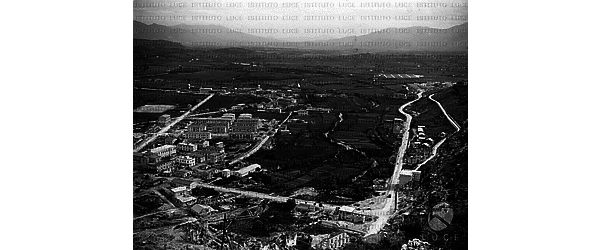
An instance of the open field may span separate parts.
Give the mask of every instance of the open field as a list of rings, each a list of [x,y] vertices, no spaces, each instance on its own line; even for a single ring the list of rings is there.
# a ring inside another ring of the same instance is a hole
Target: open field
[[[150,126],[150,122],[156,121],[161,114],[168,114],[173,118],[179,116],[188,110],[194,105],[208,96],[201,94],[181,93],[134,89],[134,109],[148,105],[161,105],[159,106],[167,105],[173,108],[172,109],[164,110],[164,112],[133,112],[133,120],[134,124],[142,123],[148,125],[144,126],[140,126],[136,131],[143,131]]]

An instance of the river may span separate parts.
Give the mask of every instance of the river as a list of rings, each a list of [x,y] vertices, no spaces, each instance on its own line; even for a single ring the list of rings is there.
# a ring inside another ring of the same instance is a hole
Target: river
[[[365,170],[360,174],[352,179],[355,181],[359,178],[363,176],[371,169],[377,166],[378,162],[374,159],[370,157],[364,152],[356,148],[346,144],[342,141],[329,137],[330,132],[334,132],[335,130],[342,121],[343,123],[343,115],[341,112],[338,117],[339,117],[339,120],[334,124],[333,128],[325,133],[324,134],[326,138],[330,140],[330,142],[337,144],[343,147],[347,150],[351,150],[355,151],[359,153],[363,156],[367,158],[372,160],[372,162],[371,167]]]

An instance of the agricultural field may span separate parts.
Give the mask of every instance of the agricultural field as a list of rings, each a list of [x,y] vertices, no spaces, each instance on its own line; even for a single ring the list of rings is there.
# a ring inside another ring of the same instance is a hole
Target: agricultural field
[[[264,147],[235,165],[227,165],[230,160],[252,147],[254,143],[225,140],[226,162],[205,165],[215,171],[215,176],[202,178],[192,176],[187,178],[229,188],[234,188],[340,205],[348,205],[378,196],[376,191],[385,188],[379,185],[392,175],[400,136],[391,132],[389,120],[406,118],[397,108],[415,98],[419,81],[455,81],[466,80],[466,58],[454,57],[447,58],[423,57],[409,53],[386,54],[360,53],[343,54],[331,51],[267,50],[234,48],[216,49],[172,49],[143,51],[136,48],[134,52],[134,111],[134,133],[152,126],[146,137],[159,129],[155,122],[160,115],[169,114],[173,118],[180,115],[208,95],[195,93],[201,88],[212,88],[216,94],[192,114],[216,112],[195,117],[220,117],[223,109],[228,109],[237,104],[270,103],[270,98],[257,97],[249,93],[263,94],[273,89],[271,97],[286,95],[298,101],[294,107],[281,99],[268,105],[281,105],[282,113],[259,111],[255,106],[227,112],[237,114],[250,113],[254,118],[284,120],[291,111],[312,108],[327,108],[332,112],[311,110],[308,115],[292,114],[289,121],[268,142]],[[159,184],[134,185],[134,249],[185,249],[193,247],[184,241],[181,225],[196,218],[186,209],[175,209],[152,190]],[[270,207],[260,215],[210,225],[211,231],[228,225],[232,240],[257,239],[272,239],[274,232],[330,233],[334,230],[314,224],[306,217],[297,218],[291,215],[292,204],[278,204],[263,202]],[[418,194],[421,203],[433,203],[446,198],[463,204],[466,213],[466,176],[461,173],[452,173],[453,168],[463,171],[464,163],[451,160],[450,153],[463,157],[463,147],[452,137],[439,150],[440,155],[423,168],[424,188],[437,194]],[[466,123],[467,89],[460,86],[440,90],[440,86],[429,87],[423,98],[405,109],[413,115],[411,130],[424,125],[427,136],[439,141],[441,132],[449,134],[455,131],[437,104],[427,98],[427,94],[436,93],[435,97],[459,123]],[[418,237],[423,234],[420,225],[403,225],[399,227],[388,227],[386,232],[404,241],[407,237]],[[245,176],[233,175],[223,179],[220,172],[223,168],[236,169],[239,165],[260,164],[262,171],[252,172]],[[416,81],[374,81],[374,76],[380,73],[393,74],[417,74],[426,76]],[[239,209],[237,201],[227,200],[213,205],[218,211],[210,216],[220,218],[227,211],[234,213]],[[193,189],[192,196],[208,196],[209,190]],[[172,130],[177,130],[189,124],[192,120],[185,120]],[[263,91],[252,92],[244,86],[254,89],[259,85]],[[432,172],[445,177],[438,179],[430,176]],[[459,227],[467,218],[461,213]],[[154,144],[163,144],[164,139],[160,138]],[[172,105],[162,107],[143,105]],[[181,137],[171,144],[178,144]],[[222,139],[211,139],[212,143]],[[217,245],[216,241],[206,245]],[[402,223],[392,219],[392,223]],[[415,133],[411,131],[411,140]]]
[[[205,103],[196,111],[197,113],[207,111],[217,111],[222,108],[226,108],[228,109],[237,104],[242,104],[240,103],[248,104],[266,102],[270,100],[266,98],[257,97],[250,95],[241,95],[215,95],[209,100]]]
[[[164,114],[169,114],[172,118],[179,116],[188,110],[200,101],[207,97],[207,95],[201,94],[183,93],[147,90],[134,89],[134,109],[138,110],[133,112],[133,120],[134,124],[144,124],[146,125],[136,129],[138,131],[143,131],[149,127],[151,123],[156,121],[158,117]],[[154,112],[155,110],[151,112],[144,112],[145,110],[139,110],[140,107],[146,107],[143,105],[168,105],[172,108],[161,112]]]

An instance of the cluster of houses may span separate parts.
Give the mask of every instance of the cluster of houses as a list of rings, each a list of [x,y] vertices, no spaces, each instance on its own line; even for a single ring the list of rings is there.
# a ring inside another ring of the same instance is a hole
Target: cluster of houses
[[[426,136],[425,131],[425,126],[417,126],[416,133],[416,138],[414,142],[411,146],[407,151],[404,159],[406,163],[411,164],[416,164],[421,162],[428,158],[432,152],[430,151],[435,141],[431,138]]]
[[[296,111],[299,116],[307,116],[311,113],[331,113],[332,109],[331,108],[313,107],[312,108],[310,104],[308,104],[306,108],[307,109],[304,109]]]
[[[208,141],[203,142],[198,144],[183,142],[176,145],[164,145],[150,149],[140,153],[134,153],[134,165],[147,171],[148,172],[166,175],[171,175],[181,177],[189,177],[191,172],[184,170],[193,168],[208,169],[208,163],[214,164],[222,162],[225,156],[224,144],[220,141],[214,145],[210,145]]]
[[[210,145],[209,141],[203,141],[199,143],[187,142],[182,142],[175,145],[164,145],[150,149],[144,152],[138,153],[134,153],[134,166],[147,172],[158,174],[162,176],[171,176],[183,178],[189,178],[194,177],[209,180],[219,177],[226,178],[232,176],[244,177],[251,172],[260,170],[260,165],[256,164],[242,166],[238,169],[225,169],[224,167],[226,153],[223,141]]]

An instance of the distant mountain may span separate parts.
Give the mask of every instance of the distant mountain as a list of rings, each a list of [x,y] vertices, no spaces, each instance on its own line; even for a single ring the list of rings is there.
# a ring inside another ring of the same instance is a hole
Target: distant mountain
[[[183,24],[172,26],[167,26],[156,24],[148,25],[134,20],[134,38],[140,39],[163,40],[178,42],[189,47],[233,47],[253,45],[261,45],[267,47],[280,41],[274,39],[261,37],[244,33],[240,31],[217,25],[187,25]]]
[[[316,42],[312,47],[318,48],[337,49],[350,49],[362,51],[368,51],[373,50],[377,51],[386,50],[415,51],[466,51],[468,38],[468,23],[464,23],[447,29],[441,29],[418,26],[403,28],[389,28],[359,36],[350,36],[337,39],[332,39]],[[311,47],[310,42],[305,42],[301,45],[305,47]]]
[[[156,40],[140,39],[136,39],[134,38],[133,44],[134,48],[138,47],[151,48],[175,48],[182,49],[186,47],[181,44],[181,43],[164,40]]]
[[[441,29],[418,26],[403,28],[389,28],[359,36],[350,36],[341,38],[316,41],[310,41],[294,43],[286,43],[280,40],[247,34],[240,31],[217,25],[189,25],[183,24],[172,26],[167,26],[155,24],[148,25],[134,20],[134,39],[165,40],[177,42],[189,47],[287,47],[308,49],[345,50],[350,50],[363,52],[368,51],[467,51],[468,31],[468,23],[455,26],[445,29]]]

